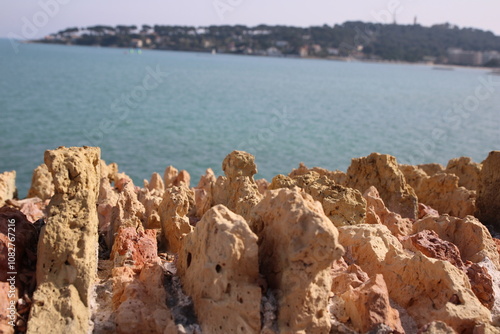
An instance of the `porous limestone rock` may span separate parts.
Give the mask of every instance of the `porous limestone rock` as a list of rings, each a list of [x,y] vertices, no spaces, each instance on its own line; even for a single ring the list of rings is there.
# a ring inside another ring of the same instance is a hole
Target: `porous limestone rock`
[[[310,194],[313,198],[321,203],[325,214],[332,222],[336,227],[347,225],[351,225],[364,223],[366,212],[366,202],[359,191],[354,189],[345,187],[337,184],[326,176],[321,176],[316,172],[306,172],[308,173],[298,175],[292,178],[281,175],[276,176],[269,187],[271,189],[287,188],[291,189],[296,186],[302,188],[306,193]]]
[[[484,224],[488,224],[500,229],[500,151],[492,151],[482,163],[482,167],[480,175],[480,179],[477,194],[477,210],[475,214],[478,219]]]
[[[388,227],[392,234],[398,237],[405,236],[411,234],[413,230],[413,224],[411,220],[407,218],[402,218],[399,214],[389,211],[386,207],[377,190],[374,186],[370,186],[363,195],[366,201],[367,205],[366,224],[382,224]]]
[[[332,171],[320,167],[316,167],[310,168],[306,167],[304,163],[300,163],[298,168],[291,171],[288,176],[292,178],[312,172],[318,173],[320,177],[321,176],[325,176],[329,179],[340,185],[345,185],[346,177],[346,173],[338,170]]]
[[[209,210],[212,204],[213,194],[213,188],[216,182],[216,178],[214,173],[212,169],[208,168],[206,171],[205,175],[201,176],[198,185],[193,189],[195,198],[196,217],[201,219],[205,212]]]
[[[260,194],[264,195],[266,190],[267,190],[270,184],[267,180],[262,178],[263,179],[258,179],[255,181],[258,187],[258,190]]]
[[[131,268],[136,271],[142,269],[145,263],[152,261],[157,258],[157,251],[156,230],[149,229],[144,231],[138,231],[132,227],[123,227],[125,228],[120,228],[114,242],[110,257],[113,262],[115,267],[122,267],[126,266]]]
[[[124,173],[116,173],[114,176],[114,185],[116,189],[120,192],[122,192],[124,187],[128,184],[132,184],[133,186],[133,181],[129,176]]]
[[[459,179],[458,185],[465,188],[469,190],[477,190],[482,166],[480,163],[473,162],[471,158],[467,157],[462,157],[458,158],[452,159],[448,162],[445,172],[451,174],[455,174]]]
[[[143,204],[138,200],[138,192],[132,181],[130,180],[123,184],[121,191],[119,187],[118,199],[115,206],[112,207],[111,218],[111,226],[108,235],[108,244],[113,246],[115,235],[117,234],[120,227],[126,227],[143,228],[143,223],[145,220],[145,209]]]
[[[460,333],[465,332],[472,332],[476,325],[482,323],[489,323],[491,315],[488,309],[481,304],[472,291],[469,281],[465,273],[446,261],[429,258],[419,252],[414,254],[404,250],[399,242],[384,225],[357,225],[339,228],[339,241],[346,249],[346,256],[359,266],[371,276],[382,274],[387,284],[389,295],[394,301],[407,310],[419,326],[423,326],[432,321],[443,321]]]
[[[209,210],[198,223],[193,232],[186,237],[179,254],[178,263],[178,271],[185,292],[192,297],[196,313],[203,331],[207,333],[259,333],[261,325],[260,315],[261,289],[258,283],[259,273],[257,237],[250,229],[245,220],[222,205],[217,205]]]
[[[484,306],[491,310],[494,306],[495,302],[495,293],[493,287],[493,282],[492,277],[489,273],[487,268],[480,265],[476,263],[472,263],[466,268],[466,272],[471,284],[472,290],[476,296]]]
[[[130,267],[118,267],[113,269],[113,299],[114,317],[116,324],[116,333],[121,334],[177,334],[178,332],[172,315],[166,304],[167,296],[163,284],[164,275],[159,258],[145,264],[138,275]]]
[[[17,191],[15,183],[16,176],[16,172],[14,171],[9,171],[11,172],[6,171],[6,172],[0,174],[0,207],[4,206],[5,202],[5,201],[15,198],[17,195]]]
[[[46,164],[42,164],[36,168],[33,172],[31,184],[27,197],[31,198],[36,197],[40,198],[41,200],[45,200],[49,199],[53,196],[54,192],[54,185],[52,180],[52,176],[50,173]]]
[[[391,333],[404,333],[399,316],[399,312],[391,307],[386,284],[382,275],[378,274],[373,277],[356,288],[349,287],[341,296],[345,303],[346,312],[354,328],[361,333],[366,333],[382,324],[391,328]]]
[[[421,219],[427,217],[439,217],[439,215],[438,211],[429,206],[426,205],[422,203],[419,203],[418,210],[419,208],[418,218]]]
[[[189,173],[185,170],[181,170],[178,175],[175,181],[174,182],[174,186],[179,186],[183,185],[187,187],[190,187],[190,180],[191,178]]]
[[[115,182],[117,174],[118,174],[118,167],[117,163],[110,163],[108,166],[105,161],[101,159],[100,162],[100,172],[101,178],[107,178],[108,182],[112,183]]]
[[[89,331],[91,293],[97,269],[98,219],[96,207],[100,175],[99,161],[101,149],[93,147],[77,147],[67,148],[61,147],[55,150],[45,151],[44,161],[53,177],[55,192],[47,209],[48,213],[47,223],[42,229],[38,246],[37,279],[37,289],[34,294],[27,333],[85,333]]]
[[[165,188],[164,183],[159,173],[153,173],[150,180],[148,184],[148,190],[156,195],[161,197],[163,194]]]
[[[417,194],[418,197],[417,189],[420,187],[422,180],[428,178],[428,176],[423,169],[422,169],[417,166],[401,164],[399,164],[399,168],[405,177],[406,181],[414,190]]]
[[[417,195],[420,202],[430,206],[442,214],[448,214],[455,217],[464,218],[465,216],[474,214],[475,208],[476,195],[474,191],[458,186],[458,177],[453,174],[441,173],[422,179],[418,188],[415,189]]]
[[[417,165],[417,167],[423,170],[428,176],[432,176],[436,174],[437,173],[446,171],[445,170],[445,169],[441,164],[437,163],[430,163],[426,164],[423,164]]]
[[[416,219],[418,211],[418,204],[417,197],[411,186],[407,183],[403,174],[399,169],[398,164],[395,157],[388,155],[384,155],[377,153],[373,153],[369,155],[370,156],[353,159],[347,173],[346,186],[357,189],[363,194],[370,186],[374,186],[379,192],[382,199],[389,210],[399,214],[404,218]]]
[[[456,331],[454,330],[445,323],[441,321],[434,321],[428,324],[427,324],[421,328],[418,332],[418,334],[456,334]]]
[[[194,192],[190,189],[183,185],[179,186],[173,186],[166,189],[161,203],[160,204],[159,209],[160,221],[163,234],[168,245],[168,250],[174,253],[179,252],[185,236],[192,232],[193,228],[190,224],[189,217],[194,209]]]
[[[371,279],[368,276],[360,267],[355,264],[347,265],[343,259],[334,262],[332,273],[332,290],[335,294],[334,298],[338,305],[334,317],[345,323],[350,322],[350,324],[356,331],[364,333],[374,329],[378,325],[382,324],[388,326],[395,332],[400,333],[404,333],[399,316],[399,312],[391,307],[386,284],[382,275],[377,275]]]
[[[182,184],[187,187],[191,186],[190,185],[190,176],[188,172],[184,170],[183,170],[179,172],[176,168],[172,166],[168,166],[165,170],[163,180],[165,189],[166,189],[173,186],[179,186]]]
[[[33,197],[31,198],[27,198],[20,200],[11,199],[6,202],[10,207],[15,208],[22,212],[25,215],[29,222],[34,222],[44,217],[45,215],[45,209],[49,201],[50,200],[43,201],[37,197]]]
[[[253,175],[257,174],[257,167],[254,161],[254,156],[248,153],[241,151],[234,151],[224,158],[222,165],[222,169],[226,175],[218,178],[214,187],[212,206],[222,204],[231,210],[247,219],[251,210],[262,198],[257,185],[254,180]]]
[[[159,207],[162,201],[162,197],[164,193],[164,191],[161,192],[161,197],[159,192],[155,190],[151,191],[147,188],[143,188],[138,194],[138,199],[143,205],[145,210],[144,215],[144,228],[149,229],[160,229],[161,225],[159,213]]]
[[[259,257],[260,273],[265,277],[268,287],[277,297],[279,313],[277,321],[280,333],[328,333],[331,325],[329,313],[327,308],[329,295],[332,284],[330,270],[333,261],[340,259],[343,253],[343,249],[337,239],[338,233],[336,228],[324,214],[320,203],[313,200],[311,196],[302,192],[288,189],[268,190],[263,200],[253,209],[249,225],[259,238]]]
[[[494,241],[486,227],[474,217],[468,216],[462,219],[445,215],[438,218],[434,217],[428,217],[420,220],[414,223],[414,234],[426,230],[431,230],[437,233],[441,239],[448,241],[456,245],[460,251],[463,262],[469,261],[476,263],[483,261],[487,256],[499,269],[499,255]]]
[[[100,182],[98,200],[97,204],[97,208],[99,223],[99,233],[107,237],[110,232],[112,219],[113,208],[118,204],[119,195],[116,189],[112,187],[109,181],[109,177],[101,177]],[[108,243],[108,247],[111,248],[113,244]],[[110,238],[109,237],[105,239],[109,242]]]

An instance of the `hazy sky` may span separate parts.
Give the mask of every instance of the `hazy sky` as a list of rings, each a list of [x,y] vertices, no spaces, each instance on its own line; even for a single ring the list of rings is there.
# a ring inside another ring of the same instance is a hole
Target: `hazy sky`
[[[279,24],[305,26],[342,23],[348,20],[358,20],[385,23],[391,23],[394,12],[398,24],[411,24],[416,16],[418,23],[427,26],[438,23],[448,22],[463,27],[473,27],[492,31],[500,36],[500,1],[496,0],[310,0],[135,0],[41,0],[37,1],[27,0],[0,0],[0,37],[7,37],[11,34],[26,38],[41,37],[68,27],[75,26],[81,27],[99,24],[112,25],[123,24],[134,25],[151,24],[204,26],[202,25],[243,24],[252,26],[263,23],[272,25]]]

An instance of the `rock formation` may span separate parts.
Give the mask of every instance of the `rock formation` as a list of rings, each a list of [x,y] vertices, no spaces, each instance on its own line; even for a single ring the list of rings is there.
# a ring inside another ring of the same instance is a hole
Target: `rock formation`
[[[265,277],[268,287],[277,297],[279,313],[277,321],[280,332],[289,333],[328,333],[331,325],[327,309],[328,299],[331,287],[330,267],[334,261],[340,258],[344,252],[337,240],[338,231],[324,214],[321,205],[313,200],[309,195],[289,189],[280,189],[266,192],[264,199],[254,208],[249,223],[250,227],[257,235],[259,239],[259,257],[260,273]]]
[[[248,225],[242,217],[233,213],[222,205],[216,205],[205,214],[192,233],[186,236],[179,253],[178,268],[184,290],[193,298],[196,313],[200,322],[202,329],[205,333],[259,333],[261,324],[260,317],[261,290],[258,284],[259,274],[257,237],[250,229]]]
[[[42,230],[38,247],[38,257],[36,278],[38,286],[33,297],[33,304],[28,325],[28,333],[61,333],[66,332],[85,333],[89,331],[91,292],[97,269],[97,257],[98,219],[96,207],[99,183],[99,167],[100,149],[91,147],[75,148],[61,148],[45,152],[45,163],[52,175],[56,192],[52,198],[48,208],[48,217],[47,224]]]
[[[115,267],[129,267],[135,270],[141,270],[145,263],[150,262],[157,258],[157,253],[156,230],[137,231],[134,227],[124,227],[119,229],[118,233],[115,239],[111,253],[111,259]]]
[[[194,194],[192,190],[183,185],[179,186],[174,186],[167,188],[159,207],[160,222],[163,234],[168,245],[169,252],[170,251],[178,254],[185,236],[192,232],[193,228],[190,224],[188,215],[194,208]]]
[[[15,198],[17,195],[17,190],[15,185],[16,173],[15,171],[11,171],[9,172],[5,172],[0,174],[0,208],[4,205],[7,200]]]
[[[213,170],[209,168],[206,171],[205,175],[201,176],[198,185],[193,189],[195,198],[196,216],[197,218],[201,219],[205,212],[209,210],[211,207],[213,199],[213,189],[216,182],[216,178]]]
[[[50,173],[46,164],[42,164],[36,168],[33,172],[31,186],[28,192],[28,198],[34,197],[38,197],[42,200],[48,200],[53,196],[54,192],[54,185],[52,180],[52,176]]]
[[[148,183],[147,187],[150,192],[154,193],[158,196],[162,196],[165,188],[164,183],[164,182],[161,177],[158,173],[153,173],[149,182]]]
[[[397,161],[393,156],[387,155],[382,155],[375,152],[370,155],[362,158],[352,159],[352,162],[347,172],[346,186],[357,189],[363,193],[371,186],[377,188],[380,196],[389,210],[399,214],[404,218],[408,218],[415,219],[418,214],[418,204],[417,197],[413,189],[407,183],[403,174],[399,169]]]
[[[476,263],[483,261],[487,256],[499,269],[499,255],[496,248],[496,245],[486,227],[475,218],[471,216],[461,219],[445,215],[438,218],[434,217],[425,218],[414,223],[414,234],[426,230],[431,230],[437,233],[441,239],[448,241],[457,246],[460,252],[463,262],[470,261]]]
[[[190,176],[188,172],[184,170],[183,170],[179,172],[176,168],[172,166],[168,166],[165,171],[163,180],[165,189],[166,189],[173,186],[179,186],[182,184],[187,187],[191,186],[190,185]]]
[[[336,226],[352,225],[357,224],[364,223],[366,212],[366,202],[359,191],[354,189],[345,187],[337,184],[326,176],[321,176],[315,172],[308,172],[303,174],[299,174],[293,178],[287,177],[283,175],[277,175],[273,179],[269,189],[287,188],[291,189],[296,186],[302,188],[306,193],[310,194],[313,198],[321,203],[325,214],[332,222]]]
[[[432,176],[436,174],[437,173],[446,171],[445,170],[445,169],[441,164],[435,163],[430,163],[426,164],[423,164],[417,165],[417,167],[423,170],[428,176]]]
[[[382,225],[358,225],[339,228],[339,241],[347,250],[346,256],[350,258],[371,276],[382,273],[387,284],[389,295],[392,299],[407,310],[420,327],[430,322],[438,320],[446,323],[460,333],[465,332],[472,332],[475,326],[482,323],[489,323],[491,315],[488,309],[483,307],[472,291],[466,274],[447,261],[429,258],[420,253],[410,253],[405,251],[397,239]]]
[[[500,229],[500,151],[492,151],[482,163],[482,170],[481,170],[477,196],[477,206],[476,217],[483,223],[492,225]]]
[[[462,157],[460,158],[456,158],[449,161],[447,166],[445,172],[451,174],[455,174],[459,179],[458,185],[465,188],[469,190],[477,190],[479,184],[479,180],[482,166],[478,163],[473,162],[471,158],[467,157]]]
[[[402,218],[399,214],[392,212],[387,209],[376,188],[371,185],[363,195],[367,203],[366,224],[382,224],[388,227],[392,234],[397,237],[404,236],[411,234],[413,230],[413,224],[411,220],[407,218]]]
[[[293,170],[287,175],[292,178],[312,172],[318,173],[320,177],[321,176],[325,176],[339,185],[345,185],[346,179],[346,173],[338,170],[332,171],[323,168],[317,167],[310,168],[306,167],[303,163],[300,163],[298,168]]]
[[[231,210],[247,219],[252,208],[260,201],[262,197],[255,182],[253,177],[257,172],[257,167],[254,161],[255,157],[248,153],[240,151],[234,151],[224,158],[222,165],[222,169],[226,175],[218,178],[214,187],[213,196],[213,201],[212,206],[222,204]]]

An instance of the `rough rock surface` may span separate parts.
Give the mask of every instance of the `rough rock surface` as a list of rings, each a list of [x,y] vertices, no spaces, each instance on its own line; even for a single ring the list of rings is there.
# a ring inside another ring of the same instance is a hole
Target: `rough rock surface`
[[[164,275],[160,262],[158,260],[146,263],[138,275],[130,267],[118,267],[113,269],[113,299],[114,317],[116,325],[116,333],[123,334],[174,334],[178,333],[171,312],[167,307],[166,302],[167,298],[165,289],[163,287],[163,279]]]
[[[473,291],[482,304],[491,310],[495,303],[495,295],[493,287],[493,282],[492,278],[487,269],[476,263],[471,263],[466,270],[467,275],[470,281]]]
[[[480,175],[480,179],[477,194],[477,210],[475,216],[484,224],[494,225],[496,228],[500,228],[500,151],[492,151],[482,163],[482,167]]]
[[[439,215],[438,211],[429,206],[426,205],[422,203],[419,203],[418,210],[419,208],[418,218],[421,219],[427,217],[439,217]]]
[[[163,234],[168,245],[169,252],[178,253],[180,249],[185,236],[192,232],[193,228],[190,224],[188,215],[194,208],[194,192],[190,189],[183,185],[179,186],[174,186],[167,188],[159,207],[160,222]]]
[[[376,188],[372,186],[370,186],[363,195],[367,203],[367,207],[366,224],[382,224],[388,227],[392,234],[398,237],[411,234],[413,230],[413,224],[411,220],[407,218],[402,218],[399,214],[392,212],[387,209]]]
[[[147,187],[150,192],[154,193],[158,196],[162,196],[165,188],[164,183],[159,173],[153,173],[149,182],[148,183]]]
[[[248,225],[242,217],[235,214],[222,205],[217,205],[209,210],[198,223],[193,232],[186,237],[179,254],[178,267],[184,290],[193,298],[196,313],[204,333],[259,333],[261,324],[260,317],[261,290],[258,284],[259,274],[257,237],[250,229]]]
[[[329,313],[327,309],[329,293],[332,285],[331,280],[330,268],[334,260],[340,259],[344,250],[337,240],[338,232],[336,228],[324,214],[321,205],[313,200],[311,196],[300,192],[288,189],[266,191],[265,197],[253,210],[249,225],[259,238],[259,257],[260,273],[265,277],[268,287],[277,296],[279,313],[277,321],[280,332],[287,333],[328,333],[331,327]]]
[[[257,167],[254,161],[255,157],[250,154],[242,151],[234,151],[224,158],[222,165],[222,169],[226,175],[218,178],[214,187],[213,200],[212,206],[222,204],[231,210],[247,219],[252,209],[262,198],[257,185],[254,180],[253,175],[257,174]]]
[[[382,199],[389,210],[399,214],[404,218],[409,218],[414,219],[417,217],[418,209],[417,197],[414,191],[406,181],[404,175],[399,169],[396,159],[392,156],[373,153],[366,157],[352,159],[352,162],[347,172],[346,186],[357,189],[363,193],[371,186],[374,186],[379,192]]]
[[[42,164],[36,168],[33,172],[32,180],[30,189],[29,189],[27,197],[31,198],[33,197],[37,197],[43,200],[49,199],[53,196],[54,192],[54,185],[52,180],[52,176],[50,173],[46,164]]]
[[[119,190],[118,199],[116,205],[112,207],[111,220],[111,226],[108,235],[108,244],[113,246],[115,234],[116,235],[120,227],[127,227],[142,228],[145,220],[145,209],[143,204],[138,200],[138,193],[136,188],[131,180],[127,180]]]
[[[404,175],[407,182],[414,190],[417,194],[418,197],[417,188],[418,190],[421,184],[424,179],[428,178],[428,176],[423,169],[422,169],[417,166],[400,164],[399,167],[400,170],[403,174]],[[420,197],[419,200],[420,202]]]
[[[472,291],[466,274],[446,261],[429,258],[420,253],[410,253],[404,250],[399,242],[384,225],[358,225],[339,228],[339,241],[345,247],[347,252],[346,257],[351,259],[370,275],[382,274],[387,284],[389,295],[392,299],[407,310],[420,327],[437,320],[445,322],[459,332],[471,332],[476,325],[482,323],[489,323],[491,315],[488,309],[483,307]]]
[[[456,332],[445,323],[440,321],[434,321],[422,327],[418,332],[418,334],[456,334]]]
[[[183,170],[179,172],[176,168],[172,166],[168,166],[164,172],[164,178],[163,176],[164,185],[165,189],[169,188],[173,186],[179,186],[182,184],[187,187],[191,186],[190,185],[190,176],[188,172],[184,170]]]
[[[320,177],[321,176],[325,176],[329,179],[340,185],[345,185],[346,177],[346,173],[338,170],[332,171],[323,168],[317,167],[310,168],[306,167],[304,163],[300,163],[298,168],[293,170],[287,175],[292,178],[312,172],[318,173]]]
[[[475,218],[471,216],[461,219],[445,215],[438,218],[434,217],[425,218],[414,223],[414,234],[426,230],[431,230],[437,233],[441,239],[448,241],[456,245],[460,251],[463,262],[469,261],[476,263],[483,261],[487,256],[499,269],[499,255],[494,241],[486,227]]]
[[[100,233],[106,236],[110,233],[112,218],[113,209],[117,204],[119,197],[117,190],[112,187],[109,181],[108,177],[101,177],[100,182],[98,200],[97,204],[97,208],[99,223],[99,233]],[[109,242],[108,246],[110,249],[113,245]],[[111,239],[107,238],[108,242]]]
[[[448,214],[455,217],[464,218],[465,216],[474,214],[475,208],[476,195],[474,191],[458,186],[458,178],[455,174],[437,173],[435,175],[422,179],[419,187],[415,189],[420,202],[430,206],[442,214]]]
[[[15,171],[11,171],[9,172],[5,172],[0,174],[0,208],[4,205],[7,200],[15,198],[17,195],[17,190],[15,185],[16,173]]]
[[[120,228],[116,237],[111,253],[111,259],[113,262],[115,267],[129,267],[135,270],[139,270],[143,267],[145,263],[149,262],[157,258],[157,253],[156,230],[137,231],[134,227],[126,227],[124,228]]]
[[[350,322],[350,324],[356,331],[364,333],[374,329],[378,325],[382,324],[388,326],[394,331],[400,333],[404,333],[399,316],[399,312],[391,307],[389,299],[387,287],[382,275],[377,275],[371,279],[368,276],[360,267],[355,264],[347,265],[343,259],[335,262],[332,271],[332,290],[338,297],[334,297],[341,308],[333,315],[338,319],[346,323]],[[339,304],[339,297],[341,300]]]
[[[200,219],[204,214],[207,211],[211,208],[213,197],[213,188],[216,182],[216,178],[213,170],[209,168],[206,171],[205,175],[201,176],[198,185],[193,189],[195,198],[196,217]]]
[[[445,169],[441,164],[435,163],[431,163],[427,164],[423,164],[417,165],[417,167],[423,170],[428,176],[432,176],[436,174],[437,173],[446,171],[445,170]]]
[[[336,227],[347,225],[351,225],[364,223],[366,212],[366,202],[359,191],[354,189],[345,187],[337,184],[326,176],[321,176],[315,172],[308,172],[303,174],[299,174],[293,178],[282,175],[276,175],[273,179],[269,189],[287,188],[292,189],[296,186],[303,189],[306,193],[310,194],[313,198],[321,203],[325,214],[332,222]]]
[[[100,158],[100,149],[91,147],[75,148],[61,148],[45,152],[45,162],[53,177],[55,189],[55,194],[52,198],[48,208],[48,221],[41,233],[38,246],[37,279],[38,286],[33,297],[33,304],[28,325],[28,333],[61,333],[65,332],[84,333],[89,331],[90,313],[89,309],[91,292],[97,269],[98,219],[96,207],[100,176],[99,162]]]
[[[459,179],[458,185],[469,190],[477,190],[482,166],[480,163],[473,162],[471,158],[467,157],[462,157],[458,158],[452,159],[448,162],[445,172],[448,173],[455,174]]]
[[[362,333],[366,333],[373,329],[378,325],[386,325],[391,329],[391,333],[404,333],[399,316],[399,312],[391,307],[386,284],[382,275],[378,274],[373,277],[356,288],[350,288],[340,296],[345,301],[345,308],[351,322],[356,330]]]

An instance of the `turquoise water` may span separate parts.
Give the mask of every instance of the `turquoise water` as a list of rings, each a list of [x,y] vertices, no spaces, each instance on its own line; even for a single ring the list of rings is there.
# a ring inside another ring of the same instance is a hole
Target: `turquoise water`
[[[156,171],[161,173],[170,164],[190,172],[195,183],[209,166],[219,174],[222,159],[234,149],[246,150],[255,155],[261,177],[269,178],[278,173],[287,173],[302,161],[307,165],[346,170],[352,157],[364,156],[374,151],[395,155],[403,163],[447,162],[451,158],[465,155],[481,162],[490,150],[500,149],[500,76],[492,76],[485,70],[463,68],[452,71],[434,70],[429,66],[254,57],[145,50],[141,55],[120,49],[49,45],[21,44],[17,55],[8,40],[0,40],[0,171],[17,170],[17,183],[22,197],[27,193],[33,169],[43,161],[43,151],[61,146],[96,145],[102,147],[102,157],[108,162],[114,161],[139,184]],[[469,110],[455,111],[452,107],[465,104]],[[149,73],[160,71],[155,80]]]

